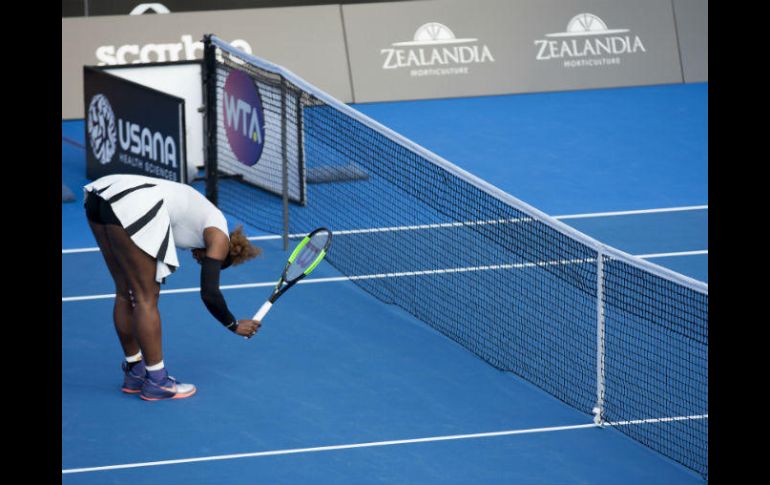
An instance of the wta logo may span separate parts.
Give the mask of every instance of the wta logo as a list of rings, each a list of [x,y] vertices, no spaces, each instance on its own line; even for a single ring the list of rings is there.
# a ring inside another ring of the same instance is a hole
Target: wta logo
[[[223,92],[223,117],[225,129],[230,148],[240,162],[248,166],[254,166],[260,158],[263,150],[265,133],[263,108],[260,95],[256,86],[249,76],[240,71],[234,70],[227,75]]]
[[[92,152],[95,158],[103,165],[110,163],[117,149],[116,121],[114,113],[108,99],[103,94],[97,94],[92,99],[89,105],[87,120],[87,128]]]

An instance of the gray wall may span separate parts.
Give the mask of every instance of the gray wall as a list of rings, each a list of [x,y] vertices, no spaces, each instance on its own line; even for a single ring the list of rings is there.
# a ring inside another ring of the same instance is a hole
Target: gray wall
[[[681,58],[685,82],[708,82],[708,0],[673,0]]]
[[[62,19],[62,118],[83,118],[82,81],[82,65],[114,64],[119,53],[125,53],[127,63],[137,62],[143,58],[152,62],[202,58],[202,49],[193,49],[193,43],[201,40],[204,34],[213,33],[228,41],[238,40],[254,54],[282,65],[347,103],[352,100],[339,5],[295,7],[135,16],[107,16]]]
[[[160,4],[172,12],[211,11],[237,9],[316,5],[355,3],[372,3],[392,0],[160,0]],[[72,17],[110,15],[129,15],[138,5],[151,3],[143,0],[62,0],[62,17]]]
[[[283,66],[346,103],[531,92],[708,81],[707,0],[427,0],[419,1],[211,11],[134,16],[123,15],[62,19],[62,115],[64,119],[83,118],[82,66],[126,62],[179,60],[202,57],[202,50],[193,44],[210,32],[256,55]]]

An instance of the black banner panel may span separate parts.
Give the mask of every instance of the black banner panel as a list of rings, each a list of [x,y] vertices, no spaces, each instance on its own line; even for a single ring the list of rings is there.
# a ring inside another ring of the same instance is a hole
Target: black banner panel
[[[184,100],[146,87],[91,67],[85,66],[84,70],[85,132],[87,164],[87,177],[92,180],[109,174],[122,173],[145,175],[185,183],[186,176]]]

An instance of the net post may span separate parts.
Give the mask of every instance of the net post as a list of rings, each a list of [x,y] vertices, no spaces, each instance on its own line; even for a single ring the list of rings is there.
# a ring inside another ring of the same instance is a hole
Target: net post
[[[605,384],[605,322],[604,299],[604,254],[600,249],[597,254],[597,401],[593,409],[594,419],[594,423],[599,426],[603,426],[605,422],[603,418],[604,406]]]
[[[289,209],[288,186],[288,139],[286,131],[287,123],[287,90],[285,77],[281,76],[281,135],[282,157],[282,195],[283,217],[283,248],[285,252],[289,247]]]
[[[217,77],[216,68],[216,49],[211,40],[211,34],[206,34],[203,41],[204,45],[204,57],[202,66],[204,114],[204,126],[205,134],[204,138],[205,150],[205,176],[206,184],[205,188],[206,196],[213,204],[218,206],[218,178],[217,145],[216,81]]]
[[[294,107],[296,114],[297,124],[296,122],[297,131],[296,135],[299,165],[300,195],[300,199],[305,206],[306,200],[306,184],[304,142],[304,114],[301,95],[296,95],[296,102]]]

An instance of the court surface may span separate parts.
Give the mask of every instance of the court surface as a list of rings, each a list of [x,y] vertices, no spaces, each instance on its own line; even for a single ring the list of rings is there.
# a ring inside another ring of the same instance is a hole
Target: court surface
[[[199,269],[188,252],[180,252],[181,267],[164,285],[160,304],[164,333],[164,359],[172,375],[198,386],[198,394],[187,400],[151,403],[121,393],[121,352],[111,321],[113,285],[85,221],[80,187],[86,183],[83,121],[69,121],[62,126],[62,178],[79,200],[62,205],[62,478],[64,484],[129,483],[135,484],[358,483],[676,484],[703,483],[703,478],[615,430],[592,427],[592,419],[512,374],[501,372],[398,308],[382,304],[327,265],[321,265],[306,283],[287,293],[274,307],[256,338],[248,341],[233,336],[209,315],[198,295]],[[599,240],[702,281],[708,280],[707,84],[694,84],[360,105],[355,108],[507,192]],[[256,260],[222,273],[223,292],[233,313],[240,318],[251,316],[266,298],[286,259],[279,239],[258,240],[265,254]],[[249,235],[262,235],[246,226]]]

